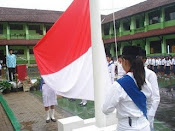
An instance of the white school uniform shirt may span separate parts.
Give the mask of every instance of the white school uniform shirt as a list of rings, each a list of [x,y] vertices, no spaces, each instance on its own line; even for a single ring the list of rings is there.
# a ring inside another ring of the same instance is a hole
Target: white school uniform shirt
[[[161,65],[165,65],[165,59],[161,59]]]
[[[145,66],[148,66],[149,64],[149,59],[146,59]]]
[[[171,62],[173,66],[174,64],[175,66],[175,58],[173,58]]]
[[[151,58],[147,59],[148,61],[148,65],[152,65],[151,64],[152,59]]]
[[[157,77],[155,73],[151,70],[146,67],[145,66],[145,70],[146,78],[151,85],[152,91],[152,104],[150,108],[147,112],[147,115],[150,116],[155,116],[157,110],[160,100],[159,88],[157,80]]]
[[[122,63],[118,62],[117,66],[118,74],[117,79],[121,79],[119,78],[124,77],[122,76],[126,74],[126,73],[122,66]]]
[[[113,62],[114,61],[110,61],[108,64],[108,68],[111,80],[111,84],[112,83],[114,82],[115,74],[115,66]]]
[[[165,66],[171,66],[172,64],[170,59],[166,60],[165,61]]]
[[[105,96],[105,100],[103,105],[102,108],[103,113],[106,114],[112,113],[116,108],[117,110],[117,117],[120,119],[131,117],[140,117],[144,116],[142,111],[141,111],[127,94],[121,86],[116,80],[113,84],[108,90]],[[146,81],[142,87],[142,91],[145,95],[147,99],[147,108],[149,109],[151,107],[152,103],[152,91],[150,83],[145,79]],[[126,74],[128,75],[135,80],[133,76],[133,73],[130,72]]]
[[[158,59],[158,64],[160,67],[161,63],[161,59]]]

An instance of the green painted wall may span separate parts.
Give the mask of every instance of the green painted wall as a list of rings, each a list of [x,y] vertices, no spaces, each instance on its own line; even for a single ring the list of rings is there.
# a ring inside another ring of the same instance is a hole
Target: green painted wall
[[[144,19],[145,17],[144,23],[144,27],[138,28],[136,28],[136,17],[139,15],[137,14],[130,17],[131,19],[130,30],[128,31],[124,31],[123,26],[123,20],[125,19],[120,19],[116,21],[120,21],[120,25],[119,30],[116,31],[119,32],[117,36],[120,37],[120,36],[129,35],[133,35],[140,32],[146,32],[152,30],[159,29],[163,29],[167,27],[175,26],[175,20],[173,20],[165,21],[166,14],[165,13],[165,8],[168,6],[163,6],[165,7],[160,7],[156,9],[154,9],[148,12],[144,12]],[[164,35],[163,37],[161,36],[163,38],[161,42],[161,53],[155,54],[150,54],[150,42],[153,41],[160,40],[160,38],[158,37],[145,38],[136,40],[132,40],[132,42],[128,44],[136,45],[140,45],[141,47],[146,49],[147,56],[148,55],[160,55],[164,54],[165,56],[167,53],[167,52],[166,45],[167,47],[166,40],[169,39],[173,39],[175,38],[175,34],[171,35]],[[154,10],[159,10],[160,8],[160,23],[153,24],[149,25],[149,18],[148,13],[153,11]],[[103,39],[109,39],[115,37],[111,34],[106,36],[104,35],[103,34]],[[122,49],[126,44],[128,42],[123,41],[119,43],[121,43],[120,52],[121,54]],[[112,50],[114,50],[113,47],[111,47],[111,52],[113,52]],[[172,4],[169,6],[171,7],[174,5]],[[104,26],[103,24],[102,27]],[[142,24],[141,22],[140,24]],[[175,3],[174,4],[175,6]]]

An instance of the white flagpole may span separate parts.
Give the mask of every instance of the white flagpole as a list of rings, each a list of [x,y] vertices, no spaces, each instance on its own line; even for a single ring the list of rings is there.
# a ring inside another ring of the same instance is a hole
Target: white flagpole
[[[95,112],[96,126],[99,127],[105,127],[106,125],[106,117],[103,113],[101,109],[102,109],[102,105],[104,101],[104,92],[105,87],[109,81],[108,77],[109,77],[107,65],[106,61],[106,57],[104,49],[104,45],[102,41],[101,26],[101,20],[99,8],[100,4],[99,0],[90,0],[90,10],[91,28],[91,32],[92,50],[93,67],[94,85],[94,94]]]

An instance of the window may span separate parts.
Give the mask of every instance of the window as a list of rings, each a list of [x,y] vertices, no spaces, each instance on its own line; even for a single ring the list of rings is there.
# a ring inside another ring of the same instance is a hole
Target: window
[[[141,15],[137,15],[136,18],[136,28],[139,28],[144,27],[144,15],[143,14]]]
[[[17,24],[10,24],[9,27],[10,25],[10,30],[23,30],[23,25]]]
[[[174,20],[175,20],[175,5],[170,7],[165,8],[165,21]]]
[[[13,53],[17,55],[24,55],[24,49],[13,49]]]
[[[47,25],[46,26],[46,31],[47,33],[52,26],[50,25],[51,26]]]
[[[115,21],[115,23],[116,33],[118,31],[119,33],[120,23],[119,21]]]
[[[35,30],[36,32],[37,33],[41,35],[43,35],[43,31],[40,29],[40,25],[29,25],[29,30]]]
[[[0,24],[0,34],[3,34],[3,24]]]
[[[104,23],[104,35],[109,35],[110,25],[110,23],[106,23],[105,25]]]
[[[175,53],[175,39],[168,39],[170,40],[166,40],[167,46],[168,47],[169,45],[169,49],[170,53]]]
[[[123,20],[123,27],[124,31],[130,30],[131,19],[129,18],[127,18]]]
[[[104,44],[105,50],[105,52],[108,56],[110,54],[111,44]]]
[[[150,53],[152,54],[157,53],[161,53],[161,41],[151,41],[150,44]]]
[[[156,10],[156,11],[151,12],[148,14],[149,18],[149,22],[150,26],[152,24],[160,23],[160,10]]]
[[[34,54],[33,49],[29,49],[29,54]]]

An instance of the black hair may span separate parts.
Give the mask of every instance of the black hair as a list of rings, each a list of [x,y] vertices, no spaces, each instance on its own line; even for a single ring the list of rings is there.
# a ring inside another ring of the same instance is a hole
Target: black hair
[[[118,55],[118,58],[122,58],[122,55]]]
[[[130,70],[128,71],[132,71],[135,79],[138,86],[139,90],[142,90],[141,86],[145,83],[145,72],[144,65],[142,61],[142,58],[139,56],[132,56],[126,55],[128,56],[123,56],[123,58],[129,61],[130,65]]]
[[[122,57],[127,60],[128,60],[130,64],[130,68],[129,71],[133,72],[134,77],[138,86],[139,90],[142,90],[141,86],[145,83],[145,71],[144,66],[141,55],[140,56],[141,52],[141,48],[136,46],[126,46],[123,48]]]
[[[9,49],[9,51],[14,51],[11,49]]]

